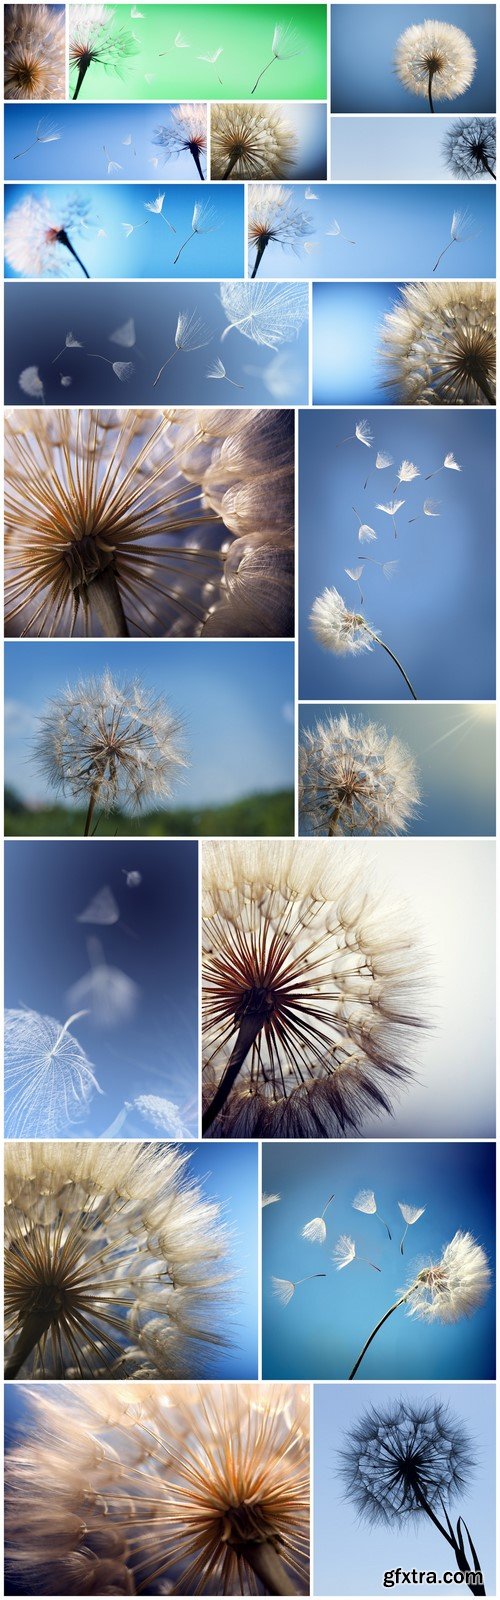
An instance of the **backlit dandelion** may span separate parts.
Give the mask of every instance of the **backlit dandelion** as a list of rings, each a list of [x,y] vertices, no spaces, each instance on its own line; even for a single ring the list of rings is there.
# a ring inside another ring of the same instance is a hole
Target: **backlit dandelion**
[[[425,1213],[425,1207],[419,1207],[398,1201],[398,1205],[405,1223],[405,1228],[400,1243],[400,1253],[404,1254],[404,1242],[409,1227],[414,1225]]]
[[[471,236],[471,228],[472,218],[471,213],[467,211],[454,211],[452,216],[450,228],[450,238],[447,244],[440,253],[436,261],[432,270],[435,272],[444,256],[454,243],[468,240]]]
[[[228,1237],[217,1203],[205,1198],[201,1186],[189,1176],[189,1155],[173,1145],[93,1142],[21,1142],[8,1145],[5,1166],[5,1305],[6,1375],[41,1378],[141,1377],[201,1375],[209,1363],[210,1353],[226,1341],[220,1325],[225,1305],[225,1285],[235,1282],[228,1256]]]
[[[294,203],[292,192],[279,185],[263,184],[257,187],[251,186],[249,190],[248,211],[248,240],[250,249],[255,249],[255,259],[251,276],[255,278],[265,251],[269,244],[279,245],[283,250],[291,250],[297,253],[297,243],[313,230],[310,216]]]
[[[349,1265],[356,1259],[368,1265],[374,1270],[380,1271],[381,1269],[367,1258],[359,1254],[354,1240],[349,1236],[344,1234],[338,1237],[332,1252],[332,1260],[337,1271],[342,1270]]]
[[[482,1306],[487,1297],[491,1284],[491,1274],[486,1254],[470,1233],[458,1232],[444,1249],[440,1260],[421,1268],[395,1302],[378,1322],[366,1341],[349,1377],[354,1378],[369,1347],[383,1325],[398,1308],[405,1306],[408,1314],[424,1322],[447,1324],[456,1322],[471,1315]]]
[[[326,231],[326,237],[340,237],[353,246],[357,243],[346,236],[343,232],[340,224],[337,219],[333,219]]]
[[[270,59],[259,74],[251,91],[254,94],[263,76],[275,62],[290,60],[304,53],[300,39],[294,27],[290,24],[277,24],[274,30],[271,49],[272,53]]]
[[[355,425],[355,432],[351,435],[345,437],[337,443],[336,448],[341,447],[339,446],[354,439],[366,446],[367,448],[371,448],[373,444],[373,435],[369,424],[366,419],[362,419]]]
[[[302,1230],[302,1237],[311,1242],[323,1244],[326,1238],[327,1226],[324,1220],[326,1212],[336,1195],[330,1195],[320,1216],[313,1218],[306,1224]]]
[[[223,80],[220,74],[220,70],[217,64],[223,52],[223,47],[219,47],[215,50],[201,55],[197,58],[215,67],[215,73],[218,82],[221,86],[223,84]]]
[[[204,1132],[234,1136],[338,1136],[361,1127],[365,1108],[389,1110],[390,1085],[405,1082],[414,1031],[422,1020],[416,1000],[423,969],[406,919],[386,894],[352,871],[349,858],[320,841],[259,841],[227,845],[219,841],[204,848]]]
[[[145,202],[145,208],[154,215],[159,215],[165,223],[171,232],[175,234],[176,230],[164,212],[163,207],[165,199],[165,192],[159,192],[154,201]]]
[[[378,1210],[374,1192],[370,1190],[360,1190],[352,1202],[354,1208],[360,1212],[369,1215],[376,1215],[379,1219],[386,1230],[390,1241],[392,1237],[389,1227],[387,1223]]]
[[[425,481],[429,481],[433,477],[437,475],[444,470],[450,470],[458,472],[462,471],[461,467],[455,459],[453,452],[448,452],[445,456],[444,460],[440,467],[431,473],[426,475]]]
[[[31,1415],[25,1438],[9,1455],[9,1570],[16,1572],[18,1585],[28,1569],[38,1592],[47,1585],[52,1593],[107,1593],[258,1594],[307,1594],[309,1590],[309,1452],[308,1395],[293,1385],[242,1383],[180,1384],[123,1382],[29,1390]]]
[[[388,645],[382,641],[378,632],[371,627],[362,613],[350,611],[337,590],[333,587],[324,590],[322,594],[315,599],[310,616],[310,623],[317,642],[324,648],[337,655],[356,654],[373,648],[373,644],[377,644],[386,651],[401,673],[413,698],[417,698],[409,679],[400,662]]]
[[[478,405],[495,403],[495,367],[496,347],[495,292],[493,282],[439,282],[405,283],[399,290],[400,299],[385,317],[381,332],[380,355],[387,374],[386,385],[398,402],[419,405]]]
[[[207,106],[187,102],[169,107],[169,122],[156,128],[153,138],[153,143],[162,150],[164,162],[186,154],[191,155],[200,178],[204,182],[203,162],[207,146]]]
[[[315,834],[326,836],[383,836],[403,834],[418,809],[419,793],[415,762],[404,744],[395,735],[391,736],[381,724],[356,720],[344,713],[317,721],[315,728],[303,730],[299,757],[301,821]]]
[[[279,106],[265,103],[249,104],[221,104],[211,105],[211,175],[213,179],[226,180],[230,178],[260,180],[286,177],[288,168],[292,167],[296,156],[297,140],[294,129]]]
[[[301,1285],[314,1279],[327,1277],[325,1273],[315,1273],[295,1281],[281,1279],[273,1276],[272,1279],[272,1285],[273,1293],[283,1307],[288,1305],[292,1299],[297,1288]]]
[[[4,98],[8,101],[43,101],[65,99],[65,12],[54,5],[36,4],[9,4],[4,7]]]
[[[420,24],[413,24],[404,31],[397,42],[394,61],[396,73],[403,86],[416,96],[428,99],[430,111],[434,112],[434,100],[454,100],[469,87],[474,77],[476,66],[476,53],[469,37],[462,29],[443,21],[427,20]]]
[[[101,1091],[87,1056],[70,1029],[83,1013],[75,1013],[62,1025],[53,1018],[29,1009],[10,1009],[5,1012],[4,1050],[5,1074],[5,1132],[8,1139],[52,1137],[65,1132],[85,1115],[94,1093]]]
[[[350,1425],[348,1438],[340,1456],[340,1467],[347,1497],[352,1500],[358,1514],[374,1526],[405,1529],[414,1518],[420,1525],[425,1514],[451,1548],[456,1569],[462,1574],[474,1594],[485,1594],[480,1562],[464,1519],[460,1515],[455,1531],[449,1513],[452,1501],[467,1489],[475,1463],[470,1440],[462,1425],[440,1400],[398,1397],[395,1401],[371,1407]],[[464,1534],[468,1540],[469,1550],[465,1549]]]
[[[73,262],[88,280],[90,275],[74,246],[70,235],[77,236],[85,231],[90,215],[89,204],[84,198],[77,196],[57,206],[57,202],[45,195],[28,194],[10,209],[5,221],[4,240],[5,256],[10,266],[20,275],[26,277],[62,277],[71,275],[74,271]]]
[[[385,470],[393,464],[393,458],[386,452],[378,451],[376,455],[375,463],[368,474],[363,486],[366,491],[368,482],[370,478],[376,470]]]
[[[70,71],[77,74],[76,84],[72,99],[77,100],[87,73],[91,65],[100,65],[107,73],[113,73],[123,80],[129,59],[138,53],[138,43],[132,31],[118,23],[119,14],[117,10],[102,4],[69,4],[69,55]]]
[[[49,118],[41,118],[37,124],[35,133],[35,137],[30,144],[21,151],[14,155],[13,160],[19,159],[31,150],[39,145],[42,145],[58,141],[61,136],[60,130],[56,124]]]
[[[182,352],[187,353],[205,347],[211,340],[213,336],[212,332],[196,312],[181,311],[178,315],[174,337],[174,349],[160,368],[152,386],[156,387],[166,367],[174,358],[177,353]]]
[[[198,202],[194,204],[191,221],[191,231],[181,245],[174,259],[173,265],[177,263],[183,251],[193,238],[213,231],[220,226],[217,211],[209,202]]]
[[[274,350],[298,337],[299,331],[308,316],[308,286],[299,282],[292,282],[283,284],[270,282],[258,283],[240,280],[227,280],[220,283],[220,298],[228,323],[221,336],[223,340],[233,328],[258,345],[263,345]]]
[[[182,726],[163,698],[137,680],[118,683],[107,670],[100,678],[81,679],[70,685],[53,700],[42,714],[35,749],[35,757],[48,783],[56,790],[87,806],[85,837],[91,832],[95,811],[107,812],[121,808],[133,814],[163,802],[170,796],[175,778],[186,762],[182,747]]]
[[[496,178],[496,130],[494,118],[473,117],[465,120],[457,120],[446,133],[443,148],[444,158],[454,177],[468,181],[483,177],[487,173],[495,182]]]

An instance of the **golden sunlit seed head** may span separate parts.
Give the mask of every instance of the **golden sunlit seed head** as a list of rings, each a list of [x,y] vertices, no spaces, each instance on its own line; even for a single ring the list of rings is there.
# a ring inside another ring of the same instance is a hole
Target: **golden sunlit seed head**
[[[303,731],[300,752],[300,802],[304,826],[309,831],[325,835],[376,835],[399,834],[405,831],[417,808],[419,795],[415,763],[404,743],[395,736],[390,736],[382,725],[365,721],[357,722],[343,713],[338,718],[330,717]]]
[[[297,147],[297,139],[293,128],[287,121],[282,109],[276,105],[262,103],[231,104],[213,104],[211,111],[211,175],[213,179],[266,179],[286,177],[288,169],[293,165]]]
[[[431,282],[405,283],[399,292],[399,300],[385,317],[381,332],[380,355],[387,374],[386,385],[399,402],[417,405],[475,405],[494,404],[495,387],[496,334],[495,285],[487,281]]]
[[[41,4],[13,4],[4,6],[5,19],[4,36],[4,99],[9,100],[30,101],[63,100],[65,96],[65,27],[64,10],[58,6]]]

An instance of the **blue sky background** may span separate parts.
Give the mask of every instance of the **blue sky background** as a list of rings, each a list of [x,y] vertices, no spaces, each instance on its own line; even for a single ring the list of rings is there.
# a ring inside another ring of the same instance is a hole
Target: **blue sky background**
[[[95,841],[89,854],[85,841],[7,843],[5,854],[5,914],[9,932],[5,961],[5,1004],[9,1008],[27,1007],[64,1023],[74,1010],[70,990],[89,970],[88,939],[99,939],[105,962],[126,975],[137,987],[134,1013],[105,1028],[91,1014],[80,1017],[71,1030],[86,1053],[103,1094],[94,1096],[86,1117],[68,1130],[68,1137],[101,1137],[130,1100],[141,1094],[157,1094],[176,1104],[186,1132],[198,1135],[197,844],[189,842]],[[119,908],[119,921],[103,926],[77,920],[104,886],[109,887]],[[155,1136],[154,1123],[131,1111],[120,1130],[120,1136]],[[141,873],[141,884],[128,887],[125,875],[133,870]],[[34,1126],[25,1135],[34,1136]]]
[[[470,4],[440,4],[429,7],[422,4],[333,4],[331,11],[332,110],[354,112],[429,112],[427,99],[415,96],[403,87],[396,75],[393,64],[395,46],[401,34],[408,26],[421,23],[431,15],[433,20],[450,23],[462,29],[472,41],[477,55],[476,71],[469,89],[455,99],[452,106],[455,111],[488,112],[495,110],[495,8],[493,4],[478,4],[477,0]],[[450,102],[435,99],[436,112],[449,111]]]
[[[411,114],[396,121],[390,116],[363,117],[339,116],[331,118],[331,172],[334,179],[367,181],[446,182],[450,180],[450,170],[445,161],[443,151],[447,132],[461,119],[455,115],[432,115],[416,118]],[[494,180],[486,174],[471,188],[463,182],[456,188],[462,204],[475,203],[479,185],[494,187]]]
[[[60,226],[66,207],[77,199],[88,201],[91,222],[82,229],[68,230],[70,239],[92,278],[170,278],[180,280],[195,278],[219,278],[222,260],[228,277],[242,276],[244,271],[243,185],[215,184],[201,193],[199,184],[169,186],[162,175],[155,184],[118,186],[112,183],[97,185],[43,185],[38,193],[52,201],[55,226]],[[178,263],[174,265],[175,256],[191,231],[194,204],[211,206],[216,214],[213,231],[200,233],[186,245]],[[5,220],[27,193],[37,198],[37,187],[16,184],[5,188]],[[62,256],[66,277],[83,281],[82,271],[64,246],[58,245],[57,263]],[[162,216],[148,213],[145,202],[153,203],[161,192],[165,194]],[[18,273],[5,262],[6,278],[30,277]],[[134,225],[138,231],[126,238],[122,223]],[[108,237],[98,238],[98,229],[104,229]],[[163,217],[168,219],[175,231],[171,231]]]
[[[493,189],[475,187],[473,194],[454,184],[435,186],[390,186],[362,184],[348,187],[327,184],[317,188],[315,201],[307,201],[304,188],[297,186],[293,192],[294,203],[310,218],[314,230],[297,245],[298,256],[272,242],[267,246],[258,271],[258,277],[298,276],[307,278],[414,277],[489,277],[495,274],[495,197]],[[471,237],[451,246],[434,275],[433,268],[440,253],[449,241],[452,216],[456,210],[470,210],[471,222],[464,229]],[[327,232],[334,218],[340,225],[344,236],[328,237]],[[253,247],[249,252],[250,271],[256,259]],[[305,243],[315,244],[314,251],[305,251]]]
[[[170,126],[170,104],[88,104],[72,102],[45,108],[25,103],[5,107],[5,170],[7,179],[101,180],[107,177],[108,158],[103,151],[103,145],[107,145],[110,159],[121,164],[122,170],[113,176],[116,183],[125,183],[135,180],[151,181],[154,175],[161,181],[201,183],[190,151],[165,162],[163,149],[153,143],[155,130],[162,125]],[[50,143],[40,144],[17,161],[14,157],[35,138],[37,126],[42,117],[46,121],[51,120],[60,131],[60,139]],[[124,146],[123,140],[131,135],[136,152],[135,157],[131,146]],[[159,164],[153,169],[152,160]]]
[[[385,315],[400,303],[401,284],[396,282],[340,283],[313,284],[313,403],[317,405],[382,405],[387,407],[399,404],[396,390],[386,387],[387,367],[380,353],[380,335]],[[457,244],[453,247],[457,252],[463,247]]]
[[[495,1255],[495,1145],[491,1144],[354,1143],[263,1146],[262,1184],[265,1192],[281,1194],[280,1201],[263,1209],[263,1377],[346,1379],[370,1332],[422,1266],[438,1258],[457,1230],[470,1231],[484,1248],[493,1270]],[[359,1379],[489,1379],[495,1377],[495,1296],[493,1286],[482,1309],[452,1325],[426,1324],[399,1308],[376,1336],[360,1367]],[[358,1258],[338,1272],[331,1258],[337,1238],[345,1233],[354,1239],[358,1251],[381,1269],[378,1273]],[[272,1292],[271,1276],[295,1280],[319,1271],[328,1275],[299,1286],[288,1306],[283,1307]],[[331,1192],[336,1195],[326,1214],[327,1236],[323,1246],[300,1238],[306,1222],[321,1214]],[[375,1191],[377,1207],[392,1233],[391,1242],[378,1216],[355,1211],[352,1201],[362,1188]],[[424,1216],[407,1231],[403,1257],[399,1249],[404,1227],[397,1201],[426,1207]]]
[[[300,509],[299,558],[300,626],[300,697],[304,699],[408,700],[408,691],[396,667],[379,647],[359,655],[337,656],[323,649],[315,640],[308,621],[313,601],[327,586],[336,586],[347,604],[357,610],[359,591],[343,569],[353,568],[364,551],[382,561],[397,559],[400,565],[389,583],[375,566],[365,563],[364,614],[402,661],[420,699],[466,700],[495,698],[495,609],[494,466],[495,416],[486,410],[395,410],[367,415],[375,443],[370,450],[354,439],[335,448],[367,413],[362,410],[300,414]],[[400,489],[406,504],[398,516],[399,537],[395,541],[389,516],[375,510],[377,502],[390,502],[398,468],[404,457],[420,467],[421,476]],[[353,505],[378,534],[377,543],[359,545]],[[423,517],[409,527],[408,519],[419,512],[426,497],[441,501],[439,518]],[[393,456],[394,467],[373,472],[365,492],[363,486],[379,449]],[[440,466],[451,449],[463,471],[444,470],[427,483],[424,476]]]
[[[338,1451],[342,1449],[352,1430],[370,1406],[383,1407],[400,1398],[419,1403],[434,1399],[448,1406],[454,1423],[466,1428],[477,1464],[466,1487],[452,1503],[455,1526],[459,1514],[463,1514],[479,1553],[487,1594],[495,1593],[495,1394],[492,1385],[398,1385],[396,1390],[374,1384],[319,1386],[315,1391],[314,1417],[315,1591],[316,1595],[372,1595],[408,1593],[408,1586],[399,1584],[388,1591],[383,1586],[383,1572],[395,1568],[435,1571],[439,1575],[454,1567],[448,1546],[428,1518],[390,1528],[375,1527],[358,1519],[353,1502],[345,1497],[338,1473]],[[342,1538],[332,1538],[332,1529],[342,1528]],[[418,1586],[435,1594],[435,1584]]]
[[[5,286],[5,383],[7,403],[33,403],[19,388],[18,376],[26,367],[37,365],[48,404],[144,404],[249,405],[267,403],[307,404],[308,388],[308,321],[303,322],[298,335],[275,352],[232,329],[221,344],[221,336],[228,324],[215,283],[144,284],[138,283],[11,283]],[[197,315],[212,332],[213,338],[205,347],[189,352],[177,352],[155,388],[153,383],[163,362],[173,353],[178,314],[183,310]],[[109,342],[110,335],[132,317],[136,326],[136,349],[123,349]],[[133,359],[134,373],[126,384],[118,380],[111,366],[86,354],[94,351],[112,361]],[[230,380],[243,384],[241,391],[222,381],[210,380],[205,376],[217,358],[222,359]],[[70,329],[85,348],[67,351],[55,362]],[[60,374],[72,376],[72,387],[61,389]]]
[[[227,801],[249,794],[293,786],[293,721],[289,710],[293,700],[293,646],[286,643],[228,643],[196,641],[163,641],[159,643],[72,642],[13,642],[5,646],[6,744],[5,756],[6,782],[28,800],[47,802],[54,796],[33,762],[31,751],[40,716],[48,700],[79,679],[111,669],[122,681],[136,676],[160,693],[183,719],[191,764],[177,788],[171,804],[194,806]]]
[[[349,720],[364,724],[374,722],[403,741],[416,762],[421,799],[418,814],[409,824],[408,833],[412,836],[495,835],[495,706],[488,702],[476,707],[468,705],[367,705],[351,704],[345,707]],[[314,731],[316,725],[341,715],[344,708],[338,705],[326,706],[317,704],[299,706],[299,729]],[[305,812],[299,828],[305,835],[311,832]],[[469,780],[474,772],[474,784]]]

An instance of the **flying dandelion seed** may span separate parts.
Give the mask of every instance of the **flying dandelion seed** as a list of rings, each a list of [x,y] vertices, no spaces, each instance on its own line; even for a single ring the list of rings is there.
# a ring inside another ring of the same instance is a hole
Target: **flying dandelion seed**
[[[19,376],[18,381],[21,390],[31,398],[40,401],[44,402],[44,386],[37,366],[29,366],[22,370]]]
[[[373,435],[370,427],[368,423],[365,419],[361,419],[356,425],[354,434],[345,437],[337,443],[336,448],[345,443],[355,439],[357,440],[368,448],[371,448],[373,444]]]
[[[176,230],[163,211],[163,206],[165,198],[165,192],[159,192],[157,196],[153,202],[145,202],[145,207],[152,213],[156,215],[160,215],[171,232],[175,234]]]
[[[218,842],[204,848],[204,1131],[236,1137],[337,1137],[361,1128],[366,1108],[388,1111],[390,1087],[408,1079],[408,1060],[415,1031],[423,1022],[415,1000],[424,979],[419,937],[410,932],[406,916],[385,893],[353,873],[346,856],[331,856],[322,840],[223,844]]]
[[[173,265],[177,264],[181,254],[192,238],[214,231],[220,226],[218,214],[215,208],[208,202],[195,202],[191,222],[191,231],[180,247],[174,259]]]
[[[136,870],[128,870],[122,869],[126,879],[126,886],[130,888],[138,887],[142,881],[142,874]]]
[[[308,1395],[293,1385],[245,1383],[177,1384],[123,1382],[29,1390],[31,1416],[24,1440],[9,1454],[9,1568],[21,1575],[28,1566],[38,1590],[46,1583],[53,1592],[87,1593],[91,1584],[95,1593],[209,1593],[239,1596],[255,1594],[299,1595],[309,1593],[309,1450]]]
[[[279,106],[264,104],[222,104],[211,105],[211,175],[213,179],[260,179],[283,178],[296,159],[297,139],[292,125],[288,122]]]
[[[71,387],[73,380],[70,375],[66,375],[60,374],[60,378],[61,386],[64,388]]]
[[[116,172],[124,170],[121,164],[112,159],[109,151],[105,145],[101,146],[107,162],[107,176],[114,175]]]
[[[261,1203],[263,1209],[272,1204],[278,1203],[281,1199],[280,1195],[276,1193],[271,1193],[273,1194],[262,1192]]]
[[[398,484],[410,482],[420,476],[420,469],[411,461],[404,459],[397,471],[397,477],[393,492],[395,494],[397,490]]]
[[[380,357],[389,375],[384,386],[391,389],[397,402],[420,405],[494,405],[496,340],[494,283],[469,281],[434,283],[426,281],[419,283],[407,283],[399,289],[400,298],[391,312],[386,313],[381,333]]]
[[[169,799],[178,769],[187,764],[181,745],[182,726],[161,694],[157,696],[138,679],[120,684],[107,669],[100,678],[80,679],[49,703],[40,720],[40,729],[34,749],[35,758],[51,787],[76,801],[88,805],[84,834],[90,834],[96,808],[105,813],[122,808],[133,814]]]
[[[299,1286],[316,1278],[326,1278],[326,1273],[315,1273],[296,1281],[284,1280],[276,1277],[272,1277],[273,1293],[283,1307],[288,1305],[293,1297],[296,1290]]]
[[[496,182],[496,139],[495,118],[474,117],[470,119],[457,121],[446,133],[443,149],[445,160],[455,177],[469,181],[479,178],[487,174]]]
[[[32,101],[63,100],[65,96],[65,14],[54,5],[38,4],[10,4],[4,6],[4,98],[8,101]]]
[[[330,1195],[320,1216],[314,1218],[306,1224],[302,1230],[302,1237],[310,1242],[319,1243],[325,1243],[327,1228],[324,1219],[327,1209],[335,1197],[335,1194]]]
[[[382,725],[366,721],[357,722],[343,713],[337,718],[331,717],[317,722],[314,729],[304,729],[299,753],[300,801],[303,823],[307,822],[312,832],[324,836],[385,836],[403,834],[417,811],[420,796],[415,763],[406,746],[396,736],[390,736]]]
[[[451,247],[453,243],[466,241],[472,237],[470,226],[473,220],[470,212],[466,211],[462,212],[458,211],[454,211],[452,217],[450,228],[450,239],[439,255],[432,270],[435,272],[444,256]]]
[[[10,266],[21,275],[27,277],[61,277],[70,275],[74,261],[87,279],[90,275],[71,241],[70,234],[76,235],[84,230],[90,213],[88,202],[80,197],[68,201],[56,216],[53,203],[47,196],[36,197],[29,194],[10,209],[6,218],[4,231],[5,255]]]
[[[369,525],[363,522],[361,517],[354,506],[353,511],[358,520],[359,525],[358,530],[358,538],[361,543],[368,542],[372,542],[377,539],[377,535],[374,529]]]
[[[141,989],[121,970],[107,964],[101,942],[95,937],[87,941],[90,970],[68,990],[68,1001],[70,1005],[85,1006],[91,1022],[99,1029],[111,1029],[130,1020],[137,1012]]]
[[[379,452],[377,453],[374,465],[368,474],[363,486],[365,491],[370,478],[376,470],[384,470],[393,464],[393,458],[385,452]]]
[[[161,59],[176,49],[182,50],[190,48],[190,43],[183,35],[180,30],[178,31],[171,46],[165,51],[159,53],[159,58]]]
[[[409,1227],[414,1225],[424,1214],[426,1209],[425,1207],[417,1207],[398,1201],[398,1205],[404,1221],[406,1225],[400,1243],[400,1253],[404,1254],[404,1242]]]
[[[88,352],[89,357],[93,359],[98,359],[110,365],[115,375],[120,382],[129,382],[135,370],[133,363],[127,362],[112,361],[96,352]]]
[[[77,915],[76,920],[81,923],[94,923],[99,925],[110,926],[118,922],[120,913],[116,900],[109,886],[103,886],[92,898],[83,911]]]
[[[164,161],[187,153],[191,155],[201,180],[204,181],[205,176],[202,165],[202,158],[206,155],[207,143],[207,107],[193,102],[170,106],[170,123],[160,125],[155,131],[152,142],[163,151]]]
[[[131,149],[131,153],[135,158],[137,154],[137,151],[133,141],[132,135],[128,134],[122,141],[122,145]]]
[[[345,241],[354,246],[357,242],[347,237],[343,232],[337,219],[333,219],[329,227],[326,231],[326,237],[342,237]]]
[[[392,1237],[388,1224],[378,1211],[374,1192],[367,1190],[359,1191],[352,1203],[355,1209],[368,1215],[376,1215],[386,1229],[390,1241]]]
[[[77,100],[87,73],[91,65],[100,65],[107,73],[114,73],[122,80],[130,57],[138,54],[138,45],[133,33],[127,28],[116,25],[118,13],[105,4],[69,4],[69,55],[70,71],[77,71],[77,80],[72,99]]]
[[[426,499],[423,504],[422,510],[422,514],[431,518],[437,518],[440,514],[440,502],[430,499]],[[419,516],[409,519],[409,525],[419,520]]]
[[[122,325],[111,333],[108,337],[109,341],[118,345],[123,348],[129,349],[134,347],[136,343],[136,332],[134,319],[130,318]]]
[[[181,311],[178,316],[174,338],[174,349],[171,354],[161,366],[152,386],[156,387],[166,367],[174,358],[178,352],[190,352],[206,346],[213,339],[213,333],[208,327],[198,316],[196,312]]]
[[[85,1053],[69,1029],[85,1012],[78,1011],[62,1025],[53,1018],[28,1009],[12,1009],[5,1012],[4,1050],[5,1080],[5,1133],[7,1138],[18,1139],[56,1136],[64,1132],[86,1114],[94,1092],[102,1092]]]
[[[394,536],[396,539],[398,535],[395,519],[398,512],[405,504],[405,500],[393,500],[386,503],[377,503],[376,509],[388,515],[392,520]]]
[[[348,1440],[340,1455],[340,1466],[347,1497],[352,1499],[358,1514],[373,1525],[405,1529],[410,1521],[427,1516],[453,1550],[456,1567],[474,1594],[485,1595],[480,1562],[464,1518],[459,1517],[455,1532],[448,1509],[453,1499],[467,1489],[475,1463],[469,1437],[447,1407],[435,1399],[415,1400],[398,1397],[396,1401],[380,1406],[373,1405],[350,1427]],[[465,1550],[464,1533],[468,1539],[470,1554]]]
[[[217,63],[223,52],[223,47],[220,47],[214,51],[199,56],[198,59],[216,67],[216,76],[219,83],[221,86],[223,84],[223,80],[217,67]]]
[[[141,224],[137,224],[133,225],[128,223],[122,223],[121,225],[127,238],[132,236],[135,232],[148,225],[148,218]]]
[[[388,645],[380,637],[379,633],[370,626],[362,614],[351,612],[337,590],[333,587],[324,590],[321,596],[315,599],[310,616],[310,623],[317,642],[324,648],[337,655],[356,654],[373,648],[373,643],[377,644],[386,651],[401,673],[413,699],[418,698],[400,662]]]
[[[491,1274],[486,1254],[470,1233],[458,1231],[444,1250],[440,1260],[422,1268],[406,1289],[378,1322],[366,1341],[348,1378],[354,1378],[369,1347],[383,1325],[399,1307],[405,1306],[408,1314],[422,1321],[450,1324],[472,1315],[486,1300],[491,1285]]]
[[[279,284],[267,282],[261,283],[228,280],[220,284],[220,298],[228,323],[221,336],[223,340],[233,328],[255,343],[275,350],[298,336],[301,326],[308,318],[308,285],[297,282]]]
[[[349,1235],[341,1235],[336,1242],[332,1254],[332,1260],[337,1271],[342,1270],[356,1260],[368,1265],[374,1270],[380,1271],[381,1269],[368,1259],[358,1253],[355,1242]]]
[[[445,456],[444,460],[440,467],[427,475],[425,481],[429,481],[433,477],[445,469],[459,472],[463,471],[461,467],[456,461],[452,452],[448,452]]]
[[[228,375],[225,366],[221,359],[217,357],[214,362],[212,367],[207,371],[206,375],[207,379],[220,380],[225,380],[238,389],[242,390],[244,386],[231,379]]]
[[[74,336],[72,332],[68,332],[65,338],[65,342],[62,348],[51,361],[54,365],[56,361],[60,359],[61,355],[65,354],[68,349],[80,349],[84,348],[83,344]]]
[[[14,155],[13,160],[19,159],[38,145],[54,142],[59,140],[61,136],[60,130],[54,122],[47,118],[43,118],[37,123],[34,140],[30,144],[21,151]]]
[[[405,30],[397,41],[394,62],[396,73],[403,86],[416,96],[428,99],[430,111],[434,113],[434,100],[451,100],[465,92],[472,82],[476,67],[476,52],[467,34],[456,26],[442,21],[427,20],[420,24],[412,25]]]
[[[272,52],[270,60],[261,71],[251,91],[254,94],[263,76],[275,62],[280,61],[284,62],[294,58],[305,52],[298,35],[292,24],[277,24],[274,30],[271,48]]]
[[[251,276],[255,279],[265,251],[269,244],[279,245],[283,250],[290,250],[297,254],[297,246],[299,241],[312,231],[312,223],[307,214],[294,204],[292,192],[279,185],[263,184],[256,187],[250,186],[248,201],[248,239],[249,247],[255,250],[255,260]]]
[[[224,1283],[235,1283],[228,1259],[228,1238],[217,1203],[204,1198],[201,1186],[189,1177],[188,1155],[172,1145],[92,1142],[23,1142],[10,1146],[5,1165],[6,1213],[5,1309],[7,1377],[84,1378],[111,1376],[175,1377],[205,1370],[210,1351],[226,1344],[220,1321],[225,1307]]]

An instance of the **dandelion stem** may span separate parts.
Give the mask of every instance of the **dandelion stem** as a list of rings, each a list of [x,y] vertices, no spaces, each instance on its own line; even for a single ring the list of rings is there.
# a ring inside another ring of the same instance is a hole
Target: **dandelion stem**
[[[406,1293],[391,1306],[378,1322],[368,1337],[354,1366],[349,1375],[349,1381],[355,1377],[359,1367],[370,1345],[378,1332],[383,1325],[393,1313],[397,1309],[407,1301],[408,1297],[408,1293]]]
[[[15,160],[19,159],[31,150],[39,142],[37,138],[31,144],[20,152],[15,155],[13,159]]]
[[[273,1544],[268,1541],[264,1541],[257,1543],[243,1543],[239,1550],[262,1583],[267,1594],[289,1596],[296,1594],[296,1585],[289,1580],[284,1565]]]
[[[407,1224],[400,1242],[400,1252],[403,1256],[404,1250],[404,1242],[408,1229],[409,1224]]]
[[[183,243],[179,249],[175,258],[173,262],[174,266],[177,263],[182,252],[186,246],[195,235],[195,230],[193,230]]]
[[[454,240],[450,240],[441,252],[438,257],[432,270],[434,272],[436,271],[441,261],[451,246]]]
[[[262,1007],[245,1014],[241,1021],[236,1041],[226,1068],[211,1102],[203,1116],[202,1125],[202,1134],[208,1132],[216,1117],[223,1108],[249,1051],[263,1026],[267,1013]]]
[[[204,174],[201,165],[199,150],[195,143],[191,142],[188,146],[201,180],[205,182]]]
[[[110,566],[91,581],[87,588],[88,598],[94,609],[105,636],[110,637],[125,638],[129,636],[129,632],[116,577]]]
[[[65,246],[73,256],[87,279],[91,276],[73,246],[65,229],[59,231],[57,238],[57,241]]]
[[[158,384],[163,372],[178,351],[178,347],[175,347],[171,355],[165,362],[160,369],[154,381],[153,386],[154,387]]]
[[[364,625],[367,631],[371,636],[390,657],[396,665],[401,673],[414,700],[418,698],[405,671],[397,657],[391,649],[377,635],[365,622]]]
[[[11,1356],[6,1364],[4,1375],[5,1379],[16,1378],[25,1362],[43,1335],[48,1330],[53,1319],[54,1307],[52,1302],[46,1309],[29,1313],[23,1325]]]
[[[267,237],[264,237],[259,240],[256,251],[256,256],[251,278],[255,279],[265,250],[269,241]]]
[[[472,374],[474,380],[490,405],[495,406],[495,396],[488,383],[486,378],[483,373],[476,369]]]
[[[84,837],[88,837],[90,833],[91,829],[94,811],[100,788],[100,780],[94,786],[91,794],[84,829]]]
[[[484,170],[486,170],[496,183],[496,174],[490,166],[484,156],[482,158],[482,163]]]
[[[275,59],[274,54],[271,59],[264,68],[259,75],[251,91],[251,94],[254,94],[264,74],[269,68],[273,63]]]
[[[227,166],[223,174],[223,180],[228,180],[242,153],[241,146],[236,146],[231,156]]]
[[[91,63],[91,56],[89,52],[85,52],[80,58],[77,82],[73,98],[73,102],[77,99],[84,81],[85,76]]]
[[[429,69],[428,82],[428,97],[430,109],[431,113],[434,113],[434,106],[432,96],[432,87],[433,77],[436,70],[436,65],[431,65]]]

